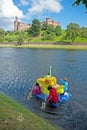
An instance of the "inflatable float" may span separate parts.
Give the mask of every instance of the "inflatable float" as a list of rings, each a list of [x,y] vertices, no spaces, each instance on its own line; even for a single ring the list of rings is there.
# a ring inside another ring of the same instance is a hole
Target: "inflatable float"
[[[34,88],[30,91],[32,91],[31,94],[32,92],[32,96],[38,99],[39,99],[44,102],[48,105],[52,107],[57,107],[62,103],[64,103],[70,99],[71,95],[70,93],[66,92],[64,94],[64,86],[62,85],[58,85],[57,82],[57,78],[56,77],[51,75],[51,70],[49,75],[45,75],[44,77],[40,78],[37,79],[36,82],[37,83],[40,85],[42,92],[39,94],[33,93],[33,91],[32,90],[34,89]],[[46,100],[49,94],[48,87],[49,86],[51,86],[55,88],[59,96],[59,101],[61,102],[53,103],[46,102]]]

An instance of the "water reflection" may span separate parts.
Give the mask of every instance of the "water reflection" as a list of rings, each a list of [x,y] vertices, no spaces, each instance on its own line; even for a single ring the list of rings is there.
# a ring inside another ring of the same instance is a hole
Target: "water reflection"
[[[87,51],[75,51],[65,50],[45,49],[36,49],[10,48],[0,48],[0,89],[8,95],[16,100],[20,103],[24,105],[31,110],[36,113],[37,113],[45,118],[51,120],[53,124],[54,123],[63,127],[68,130],[73,129],[78,129],[85,130],[84,128],[87,128],[87,125],[85,121],[83,123],[84,118],[86,119],[85,115],[87,115],[87,103],[86,99],[87,81]],[[53,74],[57,77],[58,81],[62,78],[64,77],[68,77],[69,79],[69,90],[72,94],[72,98],[71,99],[67,104],[60,106],[57,111],[57,115],[53,115],[46,112],[42,112],[40,109],[40,104],[36,102],[38,101],[32,99],[28,101],[26,99],[29,87],[32,87],[35,81],[38,77],[42,77],[49,72],[49,66],[52,65],[53,69]],[[81,122],[81,126],[80,127],[79,122]],[[82,115],[79,114],[82,113]]]

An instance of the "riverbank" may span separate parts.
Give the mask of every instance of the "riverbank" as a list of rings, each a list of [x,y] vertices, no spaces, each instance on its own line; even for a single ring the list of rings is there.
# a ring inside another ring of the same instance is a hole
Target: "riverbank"
[[[47,45],[49,44],[46,45],[42,44],[44,45],[39,44],[41,45],[37,44],[24,44],[20,45],[8,44],[0,44],[0,48],[40,48],[47,49],[45,48],[50,49],[67,49],[80,50],[87,50],[87,45]]]
[[[5,94],[0,93],[0,130],[60,130],[60,127],[59,129],[54,126],[53,126],[46,120],[45,120],[31,112],[27,109],[19,104],[13,100],[4,95]]]

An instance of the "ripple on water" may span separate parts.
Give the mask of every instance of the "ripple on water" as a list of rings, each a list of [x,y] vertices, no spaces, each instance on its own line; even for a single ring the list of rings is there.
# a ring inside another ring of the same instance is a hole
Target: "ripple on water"
[[[38,114],[46,119],[48,119],[54,124],[62,126],[64,129],[69,130],[78,130],[78,129],[82,130],[86,130],[87,126],[86,122],[87,118],[87,103],[86,99],[87,93],[86,94],[87,86],[87,51],[78,51],[58,50],[50,49],[52,50],[44,49],[46,50],[40,49],[21,49],[3,48],[5,49],[0,49],[0,89],[8,95],[13,98],[17,101],[37,114]],[[65,104],[63,104],[57,109],[53,111],[53,109],[49,111],[52,111],[50,112],[46,111],[44,112],[40,110],[40,102],[39,104],[36,100],[30,99],[32,100],[27,101],[26,97],[29,89],[30,88],[32,87],[34,83],[37,78],[43,76],[43,75],[48,73],[49,69],[49,65],[52,65],[54,70],[53,69],[53,73],[57,78],[59,82],[59,79],[65,77],[65,76],[69,78],[69,90],[72,94],[70,101]],[[57,115],[53,115],[54,111],[57,112]]]

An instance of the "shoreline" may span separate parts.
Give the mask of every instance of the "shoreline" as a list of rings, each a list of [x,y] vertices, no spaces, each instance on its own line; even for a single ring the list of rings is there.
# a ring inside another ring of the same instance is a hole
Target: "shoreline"
[[[12,44],[14,45],[10,44],[0,44],[0,48],[35,48],[39,49],[37,48],[48,49],[68,49],[81,50],[87,50],[87,45],[74,45],[76,44],[72,45],[47,45],[49,44],[45,45],[43,45],[39,44],[41,45],[37,44],[28,44],[16,45]]]

